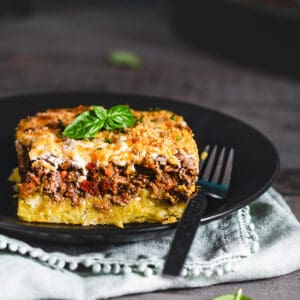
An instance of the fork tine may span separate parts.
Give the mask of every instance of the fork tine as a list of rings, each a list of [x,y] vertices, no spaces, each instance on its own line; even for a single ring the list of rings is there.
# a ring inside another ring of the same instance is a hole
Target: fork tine
[[[206,145],[203,151],[204,152],[208,153],[210,148],[210,145]],[[199,168],[199,172],[201,172],[201,170],[205,161],[206,160],[201,160]]]
[[[229,154],[225,169],[224,175],[223,177],[222,184],[227,185],[229,185],[230,182],[232,169],[234,157],[234,150],[235,149],[231,148]]]
[[[215,171],[213,177],[212,181],[216,183],[218,183],[221,173],[224,157],[225,151],[225,147],[223,147],[218,160]]]
[[[213,150],[210,156],[209,155],[209,159],[206,166],[204,173],[202,177],[202,179],[209,181],[209,179],[214,162],[216,154],[217,148],[217,146],[214,146]]]

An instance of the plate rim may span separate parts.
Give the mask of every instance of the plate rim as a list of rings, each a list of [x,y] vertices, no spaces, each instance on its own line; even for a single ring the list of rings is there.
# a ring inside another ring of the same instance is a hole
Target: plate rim
[[[68,95],[72,94],[81,95],[86,94],[94,95],[98,94],[103,96],[124,97],[128,98],[132,97],[136,99],[139,97],[176,104],[188,106],[192,108],[199,109],[230,119],[242,125],[247,127],[263,138],[267,142],[274,153],[275,163],[272,175],[264,186],[245,199],[237,203],[225,211],[220,211],[219,213],[211,214],[201,219],[200,223],[204,224],[216,220],[242,208],[254,201],[266,191],[268,190],[278,175],[280,168],[280,157],[277,149],[271,140],[263,133],[248,123],[226,113],[221,112],[217,110],[193,103],[180,101],[179,99],[167,96],[165,97],[139,93],[134,93],[102,91],[97,89],[89,88],[91,89],[75,89],[65,90],[45,89],[34,91],[17,92],[8,95],[0,96],[0,104],[21,101],[18,98],[40,97],[52,95]],[[59,234],[70,233],[70,231],[87,235],[104,234],[102,235],[112,234],[116,235],[120,233],[125,233],[129,234],[138,232],[139,233],[154,231],[161,231],[175,229],[178,223],[169,224],[151,223],[131,224],[125,225],[124,229],[113,226],[104,225],[109,227],[105,228],[102,225],[83,226],[75,229],[74,231],[70,228],[72,224],[59,224],[37,223],[30,223],[27,225],[21,221],[18,223],[7,223],[3,221],[0,214],[0,228],[4,230],[19,232],[26,232],[29,230],[38,231],[41,233],[55,233]],[[65,225],[70,227],[66,228],[60,228],[50,227],[51,225],[58,226]],[[139,227],[133,225],[144,225]]]

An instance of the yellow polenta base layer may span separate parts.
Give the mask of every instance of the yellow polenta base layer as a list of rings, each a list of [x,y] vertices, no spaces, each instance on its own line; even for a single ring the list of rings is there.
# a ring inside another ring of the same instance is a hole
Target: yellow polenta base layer
[[[30,222],[63,223],[70,224],[93,225],[99,224],[114,225],[123,228],[123,225],[129,223],[153,223],[157,222],[162,223],[174,223],[182,216],[185,206],[185,202],[180,202],[174,205],[154,199],[150,198],[148,193],[144,193],[140,200],[133,199],[125,206],[113,205],[107,210],[100,210],[95,208],[94,204],[96,200],[92,198],[84,200],[82,204],[78,206],[73,206],[70,201],[64,201],[56,202],[52,200],[47,196],[43,195],[35,194],[25,200],[19,198],[18,205],[18,217],[22,220]]]

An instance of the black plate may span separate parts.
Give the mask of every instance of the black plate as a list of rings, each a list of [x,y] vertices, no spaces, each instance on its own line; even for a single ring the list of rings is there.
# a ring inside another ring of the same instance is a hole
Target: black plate
[[[49,108],[70,107],[81,104],[88,105],[103,105],[108,107],[117,104],[130,104],[133,108],[142,110],[158,106],[162,108],[171,110],[179,114],[183,115],[193,130],[200,150],[207,144],[216,144],[234,148],[236,153],[232,177],[232,184],[226,201],[210,201],[202,222],[207,222],[224,216],[248,204],[264,192],[272,183],[279,170],[279,158],[276,150],[269,140],[256,130],[238,120],[215,111],[192,105],[147,96],[108,94],[97,92],[67,92],[63,93],[49,93],[34,95],[23,95],[0,100],[0,130],[1,153],[2,160],[0,172],[0,229],[15,234],[25,237],[72,242],[85,242],[92,241],[119,242],[140,240],[155,237],[174,229],[176,225],[145,224],[129,225],[122,229],[110,226],[93,226],[85,227],[70,225],[59,225],[20,222],[16,215],[16,201],[12,199],[13,190],[7,179],[13,167],[17,165],[16,155],[14,145],[14,129],[21,118]]]

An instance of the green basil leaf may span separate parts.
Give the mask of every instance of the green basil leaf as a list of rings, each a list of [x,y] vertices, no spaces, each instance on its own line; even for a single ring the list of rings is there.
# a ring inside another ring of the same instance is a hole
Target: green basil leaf
[[[244,295],[241,295],[239,299],[235,299],[238,300],[251,300],[253,299]]]
[[[72,123],[67,126],[64,130],[62,134],[67,137],[76,139],[93,138],[103,126],[104,124],[105,119],[99,119],[96,114],[95,111],[89,110],[84,112],[75,118]]]
[[[107,137],[105,137],[104,140],[105,143],[111,144],[112,143],[110,139]]]
[[[99,119],[104,120],[107,118],[107,111],[104,107],[100,106],[93,106],[93,109],[96,115]]]
[[[140,67],[141,63],[141,59],[134,53],[130,51],[126,51],[120,50],[119,51],[115,51],[111,52],[108,56],[108,61],[113,65],[119,67],[124,67],[134,69]]]
[[[226,295],[222,295],[212,299],[213,300],[235,300],[235,295],[233,294],[224,294]]]
[[[135,122],[135,118],[131,111],[127,106],[121,105],[117,105],[112,107],[107,111],[107,118],[104,124],[104,128],[107,130],[111,130],[124,128],[132,126]]]
[[[240,287],[235,295],[235,299],[233,300],[252,300],[252,299],[242,294],[242,290]]]
[[[237,300],[237,294],[224,294],[226,295],[222,295],[212,299],[213,300]],[[238,298],[238,300],[252,300],[252,298],[246,296],[241,294]]]
[[[176,121],[177,119],[176,115],[172,114],[172,116],[170,118],[171,120]]]

